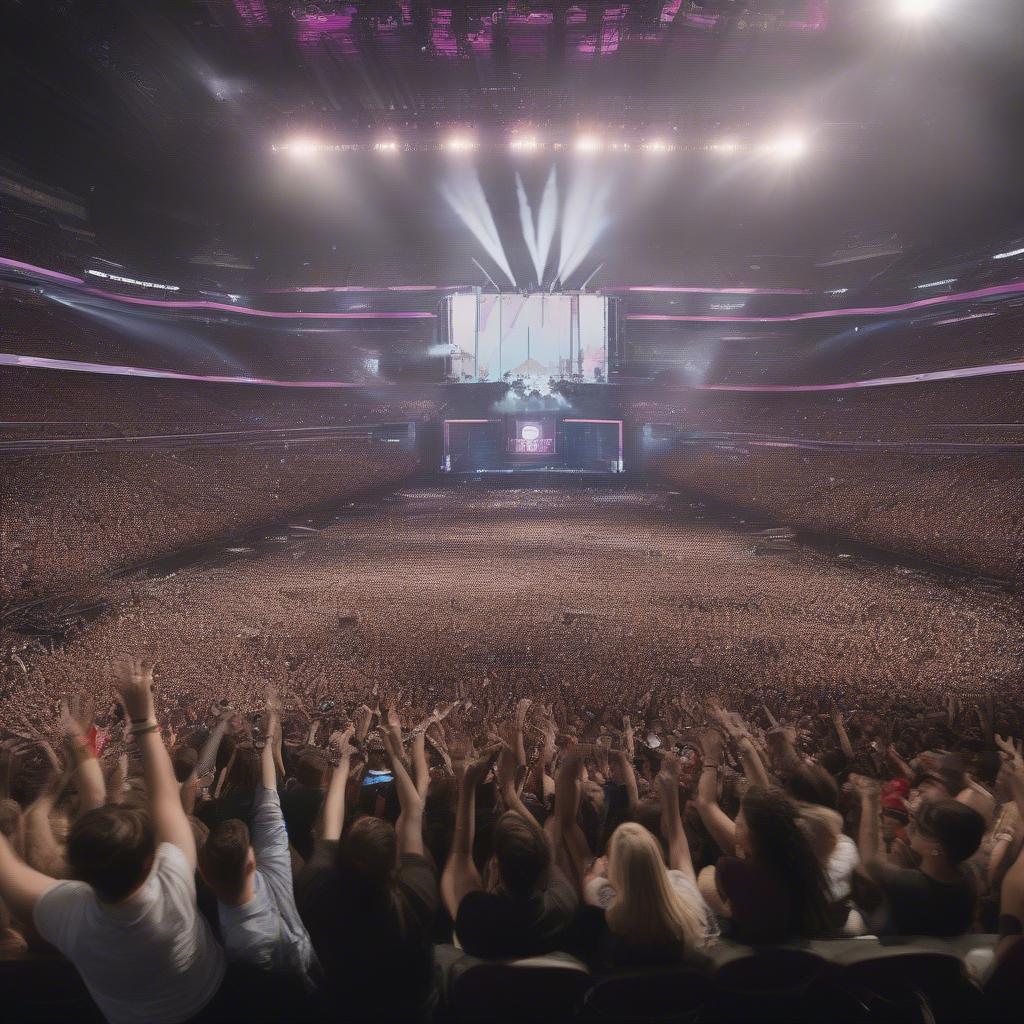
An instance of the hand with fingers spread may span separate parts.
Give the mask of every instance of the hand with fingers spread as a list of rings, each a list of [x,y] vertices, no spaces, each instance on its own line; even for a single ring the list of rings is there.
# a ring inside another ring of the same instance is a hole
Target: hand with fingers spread
[[[83,701],[81,694],[74,694],[69,701],[65,698],[61,698],[59,720],[61,728],[67,738],[76,739],[84,737],[92,727],[95,715],[95,709],[93,700]]]
[[[124,706],[129,718],[134,722],[144,722],[154,718],[153,673],[153,664],[138,658],[124,658],[114,664],[114,687]]]

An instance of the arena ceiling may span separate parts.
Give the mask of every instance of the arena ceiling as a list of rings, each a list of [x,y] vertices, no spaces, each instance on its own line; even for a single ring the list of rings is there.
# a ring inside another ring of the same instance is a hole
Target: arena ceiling
[[[898,231],[910,241],[976,240],[1020,218],[1022,155],[1016,113],[1024,106],[1024,6],[1014,0],[939,1],[942,17],[926,24],[896,19],[892,11],[907,0],[707,0],[509,4],[452,0],[444,7],[417,0],[301,4],[275,0],[0,0],[4,23],[0,53],[5,97],[0,119],[4,155],[37,176],[84,196],[113,238],[185,252],[214,232],[235,244],[301,254],[306,236],[281,230],[295,210],[281,209],[267,150],[296,133],[344,143],[373,140],[384,130],[417,145],[459,127],[497,141],[521,126],[548,133],[580,131],[651,132],[685,145],[798,125],[813,132],[818,158],[781,198],[750,175],[733,188],[706,187],[721,166],[692,164],[651,189],[646,222],[694,246],[811,256],[836,248],[849,233]],[[699,194],[699,210],[679,223],[663,213],[682,193]],[[408,198],[430,173],[411,170],[393,186]],[[343,224],[331,214],[311,245],[319,252]],[[369,163],[358,172],[379,190],[378,174]]]

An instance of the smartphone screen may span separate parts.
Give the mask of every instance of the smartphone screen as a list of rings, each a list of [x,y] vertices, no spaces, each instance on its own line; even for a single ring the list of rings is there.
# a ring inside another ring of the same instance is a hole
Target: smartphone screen
[[[364,776],[362,782],[362,786],[370,786],[392,782],[393,778],[392,772],[376,770],[368,770]]]

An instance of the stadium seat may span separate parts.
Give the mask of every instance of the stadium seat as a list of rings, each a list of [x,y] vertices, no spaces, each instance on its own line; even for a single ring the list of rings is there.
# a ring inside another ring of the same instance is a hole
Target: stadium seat
[[[837,1020],[893,1022],[920,1022],[924,1024],[971,1019],[977,1011],[980,997],[977,989],[968,981],[962,960],[956,952],[940,941],[923,938],[884,942],[864,942],[844,950],[832,961],[838,971],[830,992]]]
[[[708,971],[696,968],[665,969],[659,968],[616,973],[599,981],[586,992],[583,1005],[583,1018],[588,1021],[624,1024],[684,1024],[698,1020],[715,991],[714,980]]]
[[[451,985],[453,1016],[461,1024],[519,1024],[526,1021],[562,1022],[574,1014],[591,982],[590,972],[583,962],[567,954],[555,953],[548,955],[518,960],[490,962],[466,958],[453,966]]]
[[[788,945],[753,949],[732,948],[727,956],[717,955],[715,1018],[731,1021],[796,1021],[816,1019],[809,994],[831,971],[829,961],[808,947]]]

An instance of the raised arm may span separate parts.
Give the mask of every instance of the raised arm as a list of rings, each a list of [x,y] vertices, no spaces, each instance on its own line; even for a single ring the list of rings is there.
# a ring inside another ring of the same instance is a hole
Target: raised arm
[[[582,887],[586,866],[591,854],[586,837],[577,820],[582,796],[582,777],[584,752],[578,744],[566,752],[559,767],[555,781],[555,803],[551,823],[551,832],[556,860],[562,859],[562,867],[578,889]]]
[[[261,784],[264,789],[277,790],[277,769],[275,755],[275,745],[281,730],[280,715],[280,703],[276,688],[271,682],[267,688],[266,702],[267,710],[267,721],[265,733],[265,740],[261,753]]]
[[[526,718],[533,701],[528,698],[522,698],[517,705],[514,722],[514,741],[515,747],[514,751],[517,765],[525,766],[527,762],[524,734]]]
[[[841,751],[848,760],[852,760],[855,756],[854,751],[845,726],[845,721],[842,712],[837,709],[831,713],[831,718],[837,737]]]
[[[217,719],[201,749],[193,773],[197,778],[201,779],[211,772],[215,766],[218,752],[229,721],[234,712],[230,705],[220,705],[217,710]]]
[[[411,745],[412,759],[416,788],[421,800],[425,800],[428,792],[430,780],[429,767],[426,754],[426,728],[417,728],[413,733]]]
[[[53,834],[50,816],[56,803],[71,777],[71,772],[62,772],[60,762],[48,743],[44,742],[40,744],[49,764],[49,776],[33,803],[27,808],[24,816],[25,838],[25,859],[28,864],[47,876],[62,877],[66,874],[66,863],[63,850]]]
[[[729,856],[735,855],[736,847],[736,834],[735,823],[721,808],[718,802],[718,781],[724,755],[724,745],[717,733],[710,731],[704,734],[702,742],[704,759],[699,779],[695,804],[705,826],[723,853]]]
[[[395,708],[391,706],[387,712],[384,741],[392,766],[392,771],[400,806],[400,813],[395,825],[399,856],[424,854],[422,830],[423,800],[403,760],[402,753],[402,734],[401,725]]]
[[[888,862],[889,858],[882,839],[880,822],[881,812],[881,792],[877,781],[861,775],[854,774],[849,777],[860,797],[860,821],[858,833],[858,847],[862,863],[866,865],[871,862]]]
[[[697,883],[690,850],[681,818],[679,803],[679,776],[678,760],[673,754],[663,759],[657,779],[661,800],[661,828],[669,846],[669,868],[683,873],[692,882]]]
[[[351,724],[346,730],[333,733],[330,738],[330,745],[337,759],[323,803],[321,830],[321,838],[325,840],[338,840],[342,833],[345,817],[346,790],[351,766],[351,758],[355,750],[351,743],[355,730]]]
[[[75,782],[79,797],[79,814],[101,807],[106,803],[106,786],[103,773],[88,737],[88,732],[93,722],[94,713],[91,702],[83,703],[79,695],[75,695],[70,702],[61,700],[60,725],[66,739],[69,752],[76,768]]]
[[[768,772],[745,724],[739,716],[724,710],[715,702],[710,702],[709,709],[712,716],[735,745],[737,754],[749,783],[768,788],[771,784],[771,780]]]
[[[888,761],[898,776],[910,780],[913,776],[914,772],[910,766],[899,754],[895,747],[891,743],[886,746],[885,754]]]
[[[543,740],[540,752],[533,768],[533,782],[534,792],[541,804],[546,806],[548,798],[554,794],[554,781],[546,769],[556,754],[556,731],[553,723],[549,720],[543,727]]]
[[[497,775],[499,790],[506,810],[516,813],[535,831],[546,838],[544,831],[534,816],[525,805],[522,800],[516,784],[517,755],[511,748],[504,746],[498,754]]]
[[[19,858],[6,837],[0,832],[0,898],[18,920],[26,924],[31,924],[36,901],[57,883],[55,879],[34,869]]]
[[[456,818],[452,842],[448,859],[441,877],[441,893],[446,907],[453,920],[457,917],[459,905],[466,894],[482,889],[482,883],[472,857],[475,828],[475,797],[476,787],[486,775],[502,747],[498,744],[488,747],[473,763],[467,760],[468,750],[461,749],[457,752],[453,742],[453,760],[458,787]]]
[[[995,740],[1005,766],[1015,804],[1022,821],[1024,821],[1024,741],[1016,741],[1011,737],[1002,737],[996,733]]]
[[[624,749],[611,751],[611,759],[613,778],[626,788],[628,814],[634,814],[639,802],[639,790],[637,778],[633,762]]]
[[[192,829],[182,805],[179,784],[174,774],[173,767],[156,722],[152,690],[153,672],[151,665],[139,659],[127,659],[115,665],[115,686],[123,702],[130,721],[129,734],[133,736],[140,750],[149,800],[149,809],[157,843],[168,842],[178,847],[193,868],[196,863],[196,849]]]

